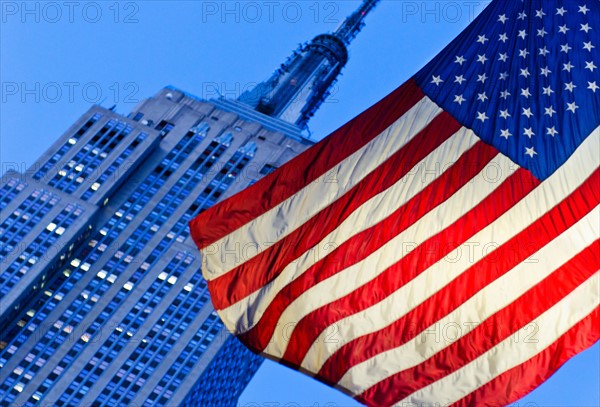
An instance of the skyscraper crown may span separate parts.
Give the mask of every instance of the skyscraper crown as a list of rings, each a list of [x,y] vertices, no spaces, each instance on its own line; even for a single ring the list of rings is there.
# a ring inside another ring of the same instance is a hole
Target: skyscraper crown
[[[268,80],[259,84],[251,90],[244,93],[240,96],[239,101],[266,115],[279,118],[296,125],[302,129],[306,128],[308,122],[329,94],[339,75],[348,60],[348,54],[347,47],[365,25],[364,21],[369,12],[375,7],[380,0],[364,0],[359,8],[342,22],[334,33],[319,35],[309,42],[299,47],[274,73]]]

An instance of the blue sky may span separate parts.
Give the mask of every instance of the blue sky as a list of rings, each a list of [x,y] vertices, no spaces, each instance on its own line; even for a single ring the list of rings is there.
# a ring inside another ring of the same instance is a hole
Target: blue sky
[[[220,94],[234,98],[252,85],[267,78],[298,44],[320,33],[334,30],[341,20],[359,5],[359,1],[269,1],[155,1],[49,2],[0,2],[0,96],[0,161],[3,174],[8,169],[25,170],[77,118],[94,102],[109,107],[116,104],[118,112],[126,114],[141,100],[152,95],[165,85],[173,85],[201,97],[210,98]],[[384,1],[367,20],[367,26],[351,46],[349,62],[332,95],[309,124],[315,138],[321,138],[379,100],[409,78],[461,31],[487,2],[481,1]],[[250,406],[283,405],[338,406],[357,405],[351,399],[291,370],[266,362],[240,399],[240,404]],[[520,402],[519,406],[600,406],[600,345],[596,346],[573,359],[544,385]]]

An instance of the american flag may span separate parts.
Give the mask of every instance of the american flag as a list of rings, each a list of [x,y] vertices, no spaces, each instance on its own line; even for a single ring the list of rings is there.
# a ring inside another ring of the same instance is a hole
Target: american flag
[[[493,1],[472,24],[412,79],[321,142],[243,192],[206,211],[190,224],[193,236],[203,255],[203,274],[208,281],[213,303],[228,328],[250,349],[306,373],[370,405],[473,405],[506,404],[517,400],[544,381],[570,357],[594,344],[600,336],[600,209],[600,2],[596,0]]]

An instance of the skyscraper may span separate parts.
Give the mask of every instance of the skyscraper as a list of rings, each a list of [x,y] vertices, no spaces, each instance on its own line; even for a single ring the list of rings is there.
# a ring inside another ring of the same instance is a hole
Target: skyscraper
[[[261,178],[314,143],[303,131],[348,60],[346,47],[361,29],[366,16],[379,0],[365,0],[358,10],[345,20],[333,34],[324,34],[303,45],[265,82],[236,99],[203,100],[169,86],[141,103],[126,117],[97,105],[89,109],[25,173],[7,172],[0,183],[0,262],[0,399],[3,404],[194,405],[232,405],[263,360],[248,351],[226,332],[213,309],[200,270],[200,258],[190,238],[187,223],[201,211]],[[242,248],[225,256],[249,256],[252,248]]]

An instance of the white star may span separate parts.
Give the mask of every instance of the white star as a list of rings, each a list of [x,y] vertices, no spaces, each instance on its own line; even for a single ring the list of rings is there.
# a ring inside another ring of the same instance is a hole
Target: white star
[[[456,56],[456,60],[453,62],[457,63],[462,66],[463,63],[467,61],[466,60],[463,56]]]
[[[563,64],[563,70],[562,68],[563,72],[565,70],[569,72],[570,72],[572,68],[573,68],[575,67],[571,64],[570,60],[567,64]]]
[[[505,14],[501,14],[503,15],[499,15],[498,21],[504,24],[508,19]]]
[[[481,62],[483,64],[488,60],[485,55],[485,54],[481,55],[478,55],[477,58],[477,62]]]
[[[520,76],[524,76],[526,79],[529,75],[530,77],[530,74],[528,70],[528,68],[524,68],[526,69],[520,69]]]
[[[583,13],[585,16],[587,12],[587,11],[591,11],[586,7],[588,6],[584,5],[583,6],[579,6],[579,8],[578,12]]]
[[[531,111],[531,108],[523,108],[522,116],[523,115],[524,115],[528,118],[529,118],[534,115],[533,114]]]
[[[539,55],[541,55],[545,57],[548,53],[550,53],[547,49],[547,48],[545,45],[543,48],[539,49]]]
[[[490,119],[486,116],[485,112],[477,112],[477,120],[481,120],[482,123],[486,121],[484,120]]]
[[[485,73],[481,75],[477,75],[478,77],[477,82],[485,83],[485,82],[487,79],[487,77]]]
[[[526,30],[520,30],[518,34],[518,36],[522,38],[522,40],[523,38],[524,40],[527,35]]]
[[[595,94],[595,92],[599,87],[594,80],[594,82],[589,82],[588,80],[588,88],[586,89],[589,89],[593,91]]]
[[[584,32],[588,33],[588,31],[592,29],[589,25],[588,23],[584,24],[581,24],[581,28],[580,31],[586,31]]]
[[[534,147],[529,148],[525,147],[526,151],[525,154],[531,156],[529,157],[534,158],[532,157],[538,153],[536,151],[535,153]]]
[[[504,137],[505,139],[509,139],[507,138],[513,135],[509,132],[509,129],[503,129],[505,130],[501,130],[501,132],[500,137]]]
[[[508,57],[507,53],[502,53],[504,54],[499,54],[499,60],[503,62],[506,62],[508,58]]]
[[[511,116],[508,111],[508,109],[504,110],[501,110],[499,114],[502,118],[506,119]]]
[[[532,129],[531,127],[527,128],[524,128],[524,135],[530,138],[535,134]]]
[[[524,12],[520,12],[522,13],[519,13],[517,19],[522,20],[524,20],[527,16],[528,15]]]
[[[559,32],[565,34],[567,34],[567,31],[570,30],[565,23],[564,25],[560,26],[559,27]]]
[[[590,69],[591,73],[592,72],[598,67],[596,65],[595,67],[594,61],[589,61],[591,62],[586,62],[586,66],[585,69]]]
[[[499,35],[499,41],[502,41],[504,44],[508,39],[508,37],[506,33],[504,33]]]
[[[529,88],[523,88],[525,89],[521,89],[521,96],[525,96],[523,97],[527,98],[532,95],[531,94],[529,90]]]
[[[544,15],[546,15],[543,11],[543,9],[541,9],[536,11],[536,17],[541,18],[543,18]]]
[[[578,87],[572,83],[574,82],[569,82],[571,83],[566,83],[565,86],[565,90],[567,90],[571,92],[573,92],[574,88]]]
[[[504,90],[506,91],[501,91],[500,96],[501,98],[506,99],[512,94],[507,91],[509,90]]]
[[[433,83],[437,86],[438,86],[443,82],[445,82],[441,79],[441,75],[435,76],[432,75],[432,79],[431,83]]]
[[[551,126],[553,127],[547,128],[547,135],[549,135],[553,137],[557,134],[558,134],[558,132],[555,128],[555,126]]]
[[[538,29],[537,32],[537,36],[539,36],[543,38],[546,34],[548,34],[543,27],[542,29]]]
[[[482,44],[486,44],[484,43],[489,40],[487,38],[485,35],[478,35],[478,38],[476,42],[478,42]]]
[[[488,97],[485,92],[481,93],[478,93],[477,99],[482,102],[485,102],[486,99],[488,99]]]
[[[567,103],[567,110],[572,111],[570,112],[575,113],[576,109],[580,108],[577,106],[575,102],[571,102],[573,103]]]
[[[584,42],[583,49],[587,50],[591,52],[593,47],[594,49],[595,47],[590,40],[589,42]]]
[[[552,117],[555,112],[556,114],[556,111],[554,111],[553,106],[548,107],[550,108],[543,108],[545,109],[545,113],[544,114],[549,116]]]
[[[541,68],[541,70],[540,75],[544,75],[544,76],[548,77],[549,74],[553,72],[549,70],[548,66],[544,67],[546,68]]]
[[[552,90],[550,84],[548,87],[544,88],[543,89],[543,94],[548,96],[552,96],[550,95],[555,92]]]
[[[523,50],[519,50],[519,56],[525,58],[526,58],[529,53],[527,50],[528,49],[521,49]]]
[[[454,102],[458,103],[460,106],[466,99],[462,96],[464,95],[455,95],[454,100]]]
[[[459,75],[461,76],[455,76],[455,78],[456,78],[454,82],[456,82],[460,84],[458,85],[462,85],[462,82],[466,81],[465,80],[463,76],[464,75]]]
[[[556,9],[556,15],[560,15],[562,16],[568,11],[563,8],[563,7]]]
[[[561,52],[569,53],[568,52],[569,50],[573,48],[569,46],[568,43],[567,44],[561,45]]]
[[[499,81],[500,80],[506,80],[508,77],[509,76],[507,72],[503,72],[505,73],[500,73]]]

